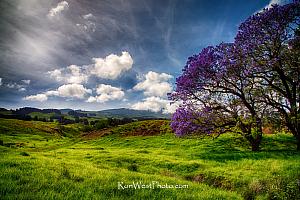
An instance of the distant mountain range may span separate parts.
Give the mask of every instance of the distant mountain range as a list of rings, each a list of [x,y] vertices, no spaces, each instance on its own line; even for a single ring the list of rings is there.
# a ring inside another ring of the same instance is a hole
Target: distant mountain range
[[[114,109],[110,109],[98,111],[85,111],[81,110],[65,109],[43,109],[28,107],[23,107],[25,108],[21,108],[14,110],[9,110],[4,108],[0,108],[0,114],[10,114],[8,113],[19,115],[27,115],[31,113],[38,113],[49,114],[51,113],[57,115],[66,115],[83,117],[104,118],[126,118],[147,119],[155,119],[160,118],[169,119],[171,115],[165,114],[161,112],[154,112],[142,110],[136,110],[124,108]]]
[[[136,110],[124,108],[119,108],[121,109],[110,109],[106,110],[98,111],[99,114],[104,116],[107,117],[117,117],[124,118],[122,117],[133,118],[170,118],[170,115],[163,114],[162,112],[154,112],[142,110]]]

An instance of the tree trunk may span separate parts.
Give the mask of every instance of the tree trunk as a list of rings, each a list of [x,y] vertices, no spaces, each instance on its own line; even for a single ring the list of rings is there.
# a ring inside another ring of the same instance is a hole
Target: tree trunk
[[[251,135],[247,135],[246,138],[249,142],[250,142],[251,146],[253,152],[256,152],[260,150],[260,146],[262,138],[262,136],[263,135],[259,134],[255,136]]]
[[[252,151],[258,151],[260,150],[260,146],[262,138],[262,123],[260,118],[256,118],[256,133],[254,137],[254,144],[252,144]]]
[[[300,128],[299,122],[297,125],[293,125],[292,123],[287,124],[290,126],[287,126],[288,128],[294,136],[296,138],[297,146],[297,151],[300,151],[300,135],[299,130],[300,130],[299,126]]]
[[[300,135],[299,135],[296,137],[297,141],[297,151],[300,151]]]
[[[300,119],[299,121],[297,119],[296,124],[296,130],[295,133],[296,131],[295,135],[297,140],[297,151],[300,151],[300,121],[299,123]]]
[[[260,146],[262,138],[262,123],[260,118],[255,116],[254,119],[255,120],[251,122],[253,123],[246,124],[241,121],[239,121],[238,125],[241,130],[242,134],[249,142],[251,146],[253,152],[256,152],[260,150]],[[254,134],[252,128],[254,124],[255,131]]]
[[[252,143],[251,145],[252,147],[252,151],[255,152],[259,151],[260,149],[259,145],[260,147],[260,143]]]

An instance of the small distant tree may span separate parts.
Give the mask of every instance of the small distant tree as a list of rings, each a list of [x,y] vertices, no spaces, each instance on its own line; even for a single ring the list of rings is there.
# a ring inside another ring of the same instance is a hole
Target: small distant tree
[[[80,120],[80,124],[81,123],[85,125],[89,125],[89,122],[87,118],[81,118]]]
[[[77,116],[75,116],[74,119],[75,119],[75,123],[79,123],[80,122],[80,118]]]
[[[109,127],[108,120],[104,119],[102,120],[98,120],[94,125],[95,128],[99,130],[105,128]]]
[[[29,121],[33,120],[32,119],[30,115],[25,115],[24,120]]]

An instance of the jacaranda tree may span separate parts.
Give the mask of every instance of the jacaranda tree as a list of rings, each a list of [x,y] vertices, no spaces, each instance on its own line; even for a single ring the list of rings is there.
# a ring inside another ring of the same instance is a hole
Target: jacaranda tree
[[[256,92],[262,102],[266,105],[271,107],[275,110],[280,113],[285,125],[296,138],[298,142],[297,150],[300,150],[300,60],[299,37],[300,15],[300,3],[297,1],[283,6],[274,5],[271,9],[267,9],[248,18],[245,22],[240,25],[235,41],[236,46],[238,46],[244,56],[244,62],[246,62],[252,75],[257,81]]]
[[[236,48],[234,44],[222,44],[216,47],[208,47],[202,50],[200,54],[189,58],[181,76],[177,78],[176,83],[177,87],[175,92],[170,97],[174,100],[183,100],[182,106],[177,110],[173,116],[171,125],[176,134],[181,135],[191,133],[206,134],[210,134],[214,133],[219,134],[234,130],[240,133],[250,142],[253,151],[258,151],[262,136],[261,109],[257,100],[253,94],[253,80],[248,78],[249,76],[246,66],[243,66],[238,56],[239,52]]]
[[[179,100],[183,102],[173,116],[171,125],[176,134],[181,135],[192,133],[202,134],[221,133],[234,130],[240,133],[250,142],[253,151],[258,151],[262,136],[262,120],[267,114],[279,112],[286,125],[300,142],[299,111],[299,100],[300,96],[299,89],[300,70],[299,65],[299,3],[296,2],[282,6],[275,5],[271,8],[266,9],[248,18],[240,27],[233,44],[221,44],[215,47],[208,47],[202,50],[200,54],[193,56],[189,58],[181,76],[176,79],[176,91],[169,96],[173,100]],[[298,150],[300,144],[298,141]]]

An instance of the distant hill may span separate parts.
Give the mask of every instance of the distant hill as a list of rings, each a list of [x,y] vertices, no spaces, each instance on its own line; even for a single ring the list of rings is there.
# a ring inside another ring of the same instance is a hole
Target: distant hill
[[[55,119],[63,116],[64,117],[70,119],[74,119],[74,117],[87,118],[128,118],[141,120],[146,119],[169,119],[171,115],[164,114],[161,112],[154,112],[143,110],[136,110],[124,108],[114,109],[110,109],[98,111],[88,111],[68,109],[43,109],[28,107],[24,107],[14,110],[8,110],[4,108],[0,108],[0,117],[7,118],[15,118],[20,119],[26,117],[24,116],[29,116],[33,117],[37,116],[39,118],[48,118],[56,116]]]
[[[76,110],[74,111],[72,110],[67,113],[70,115],[78,115],[82,114],[88,116],[86,117],[103,118],[126,118],[145,119],[169,119],[170,117],[170,115],[163,114],[162,112],[155,112],[140,110],[136,110],[124,108],[120,108],[118,109],[110,109],[98,111],[88,111]],[[64,113],[62,110],[60,111],[63,113]]]
[[[68,114],[68,112],[73,111],[72,109],[60,109],[61,113],[64,114]]]
[[[37,112],[46,114],[51,113],[55,113],[60,115],[61,113],[61,111],[57,109],[41,109],[29,107],[23,107],[25,108],[20,108],[15,110],[14,113],[20,115],[26,115],[30,113],[34,112],[38,113]]]
[[[112,117],[119,118],[146,118],[162,118],[166,119],[170,118],[170,115],[163,114],[162,112],[154,112],[142,110],[136,110],[124,108],[119,108],[121,109],[110,109],[106,110],[98,111],[98,114],[104,117],[109,117],[114,118]]]

